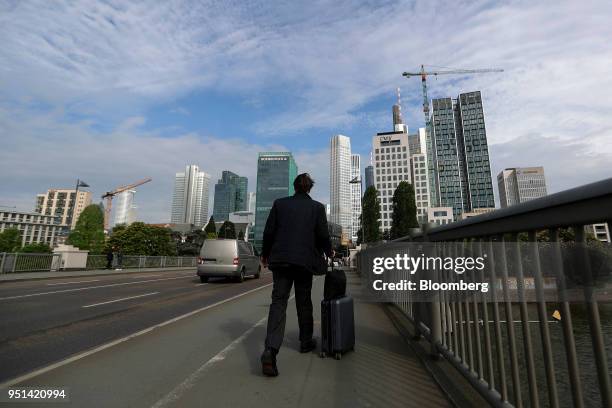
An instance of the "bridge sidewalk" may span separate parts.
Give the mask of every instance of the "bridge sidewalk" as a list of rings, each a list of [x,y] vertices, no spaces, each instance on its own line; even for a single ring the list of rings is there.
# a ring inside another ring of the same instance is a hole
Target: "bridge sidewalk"
[[[268,378],[261,376],[259,358],[265,333],[265,325],[271,287],[262,289],[125,342],[26,381],[23,386],[46,385],[71,386],[73,406],[121,406],[192,407],[210,406],[221,407],[448,407],[450,403],[403,340],[380,305],[357,302],[355,306],[356,330],[356,351],[348,353],[339,362],[332,358],[320,359],[317,353],[300,354],[295,303],[291,301],[288,310],[285,342],[278,357],[280,377]],[[313,299],[319,298],[323,288],[323,279],[319,278],[313,284]],[[320,334],[319,304],[315,301],[315,334]],[[356,291],[358,282],[352,276],[350,289]]]

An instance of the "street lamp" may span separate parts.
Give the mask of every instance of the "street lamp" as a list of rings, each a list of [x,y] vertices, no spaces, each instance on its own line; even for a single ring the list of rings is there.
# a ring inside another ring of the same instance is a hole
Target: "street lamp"
[[[362,232],[362,243],[365,242],[365,225],[363,222],[363,207],[362,209],[362,213],[360,216],[360,225]],[[351,181],[350,179],[349,184],[360,184],[361,186],[361,181],[360,176],[356,176]],[[361,201],[362,197],[360,197]]]

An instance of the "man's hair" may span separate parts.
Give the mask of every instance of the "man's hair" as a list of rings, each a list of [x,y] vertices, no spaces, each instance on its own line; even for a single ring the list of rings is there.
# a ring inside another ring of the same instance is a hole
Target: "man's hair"
[[[309,193],[314,185],[314,181],[308,173],[303,173],[298,175],[295,179],[293,183],[294,189],[296,193]]]

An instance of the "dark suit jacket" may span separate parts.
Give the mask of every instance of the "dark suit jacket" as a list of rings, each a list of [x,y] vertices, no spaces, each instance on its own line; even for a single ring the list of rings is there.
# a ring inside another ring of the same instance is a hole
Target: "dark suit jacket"
[[[272,266],[276,264],[290,264],[302,266],[314,272],[316,270],[317,260],[324,253],[330,256],[332,251],[327,222],[325,207],[320,203],[314,200],[306,193],[297,193],[292,196],[275,200],[267,220],[263,236],[262,256],[268,259],[268,263]]]

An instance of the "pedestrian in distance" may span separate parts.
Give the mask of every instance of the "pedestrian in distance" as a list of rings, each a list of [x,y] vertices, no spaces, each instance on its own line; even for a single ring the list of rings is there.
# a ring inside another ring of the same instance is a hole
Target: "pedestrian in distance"
[[[116,271],[120,271],[122,270],[122,266],[123,254],[121,248],[122,247],[117,247],[117,260]]]
[[[113,255],[113,249],[110,247],[108,247],[106,253],[106,261],[107,259],[106,269],[112,269]]]
[[[271,209],[264,229],[261,259],[264,267],[269,267],[273,275],[272,299],[269,310],[264,352],[261,356],[262,371],[265,376],[277,376],[278,372],[276,358],[283,341],[286,318],[286,310],[292,286],[295,285],[295,298],[299,328],[300,352],[307,353],[317,348],[317,343],[313,336],[313,309],[311,297],[313,274],[321,269],[326,270],[326,263],[323,259],[323,253],[330,257],[334,256],[329,235],[326,214],[324,205],[312,199],[309,194],[314,184],[313,180],[306,172],[297,176],[293,183],[295,195],[275,200]]]

